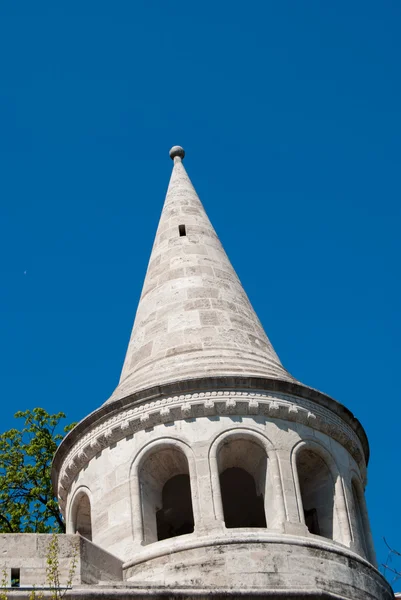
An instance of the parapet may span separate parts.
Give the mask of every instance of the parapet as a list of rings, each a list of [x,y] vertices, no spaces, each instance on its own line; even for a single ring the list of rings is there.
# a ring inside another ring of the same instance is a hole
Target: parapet
[[[49,548],[52,538],[52,534],[4,534],[0,536],[0,554],[2,558],[2,563],[1,567],[5,573],[14,598],[16,592],[16,588],[25,589],[49,587],[46,571]],[[122,581],[122,561],[78,534],[74,535],[57,534],[58,550],[57,556],[59,563],[60,586],[65,587],[68,580],[71,567],[75,559],[76,565],[71,582],[73,586],[84,584],[96,584],[102,581],[115,582]]]

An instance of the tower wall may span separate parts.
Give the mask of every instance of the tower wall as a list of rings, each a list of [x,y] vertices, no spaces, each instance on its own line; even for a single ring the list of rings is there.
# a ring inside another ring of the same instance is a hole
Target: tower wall
[[[374,567],[375,558],[363,495],[366,467],[361,441],[351,426],[332,411],[303,398],[284,393],[247,389],[214,389],[183,394],[167,395],[132,402],[97,421],[88,417],[87,432],[80,436],[64,458],[59,477],[60,500],[65,512],[68,532],[75,533],[78,524],[77,509],[83,494],[90,500],[91,534],[94,543],[122,560],[125,579],[137,585],[176,586],[218,586],[223,588],[298,589],[313,585],[316,593],[328,589],[327,568],[338,589],[338,598],[362,599],[375,581],[372,598],[385,598],[386,585]],[[163,489],[176,475],[189,479],[194,531],[159,540],[157,516],[163,508]],[[237,487],[224,497],[221,476],[231,469],[246,471],[254,480],[256,496],[262,500],[265,523],[249,522],[227,526],[231,502],[241,489]],[[360,581],[359,591],[349,592],[355,585],[355,567]],[[356,496],[355,489],[363,491]]]

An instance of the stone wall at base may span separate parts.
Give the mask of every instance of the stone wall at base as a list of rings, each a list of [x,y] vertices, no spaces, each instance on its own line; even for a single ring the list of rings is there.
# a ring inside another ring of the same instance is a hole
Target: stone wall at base
[[[288,598],[298,597],[308,590],[310,597],[319,598],[331,593],[331,598],[346,600],[389,600],[395,598],[388,583],[372,565],[354,553],[330,543],[293,537],[266,536],[265,542],[262,536],[243,535],[232,533],[231,539],[223,538],[198,540],[198,544],[172,547],[169,554],[155,553],[152,559],[149,553],[145,562],[133,561],[124,565],[124,579],[139,586],[159,586],[167,589],[182,586],[190,588],[208,588],[212,591],[224,587],[234,590],[242,590],[244,594],[263,594],[267,597],[289,591]]]
[[[61,534],[57,536],[59,548],[58,556],[59,560],[60,582],[63,586],[67,582],[73,558],[76,553],[77,563],[73,578],[73,585],[86,584],[95,584],[100,581],[122,581],[122,562],[115,557],[79,535],[69,535]],[[46,569],[49,544],[52,538],[52,534],[35,534],[0,534],[0,551],[1,561],[0,568],[5,569],[9,583],[11,579],[11,569],[19,569],[20,587],[41,587],[46,585]],[[12,593],[14,598],[15,589]]]
[[[71,590],[66,598],[70,600],[185,600],[210,600],[211,596],[215,600],[330,600],[349,600],[330,592],[319,592],[308,590],[299,591],[289,590],[283,590],[276,592],[264,592],[241,590],[226,590],[216,589],[212,591],[203,589],[199,590],[175,589],[165,590],[154,588],[109,587],[103,586],[95,588],[83,587]],[[11,593],[10,600],[30,600],[28,590],[19,590]],[[42,599],[51,600],[51,592],[45,591]],[[370,596],[365,596],[369,600]]]

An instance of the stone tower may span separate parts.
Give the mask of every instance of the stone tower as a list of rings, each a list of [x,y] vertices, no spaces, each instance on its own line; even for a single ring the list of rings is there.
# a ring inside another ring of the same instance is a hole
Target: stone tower
[[[324,598],[358,600],[393,598],[390,588],[375,567],[375,559],[364,495],[369,447],[362,425],[346,408],[328,396],[297,381],[285,370],[267,337],[183,167],[184,149],[175,146],[170,152],[174,166],[151,255],[120,380],[111,398],[77,425],[64,439],[55,456],[52,479],[67,525],[67,533],[77,532],[123,562],[123,584],[134,596],[146,587],[147,595],[191,596],[223,595],[270,598]]]

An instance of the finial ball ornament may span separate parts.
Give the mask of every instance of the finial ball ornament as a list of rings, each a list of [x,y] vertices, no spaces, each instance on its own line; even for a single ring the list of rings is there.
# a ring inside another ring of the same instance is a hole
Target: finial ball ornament
[[[169,154],[171,159],[174,160],[175,157],[179,157],[182,159],[184,158],[185,154],[185,150],[180,146],[174,146],[170,149]]]

